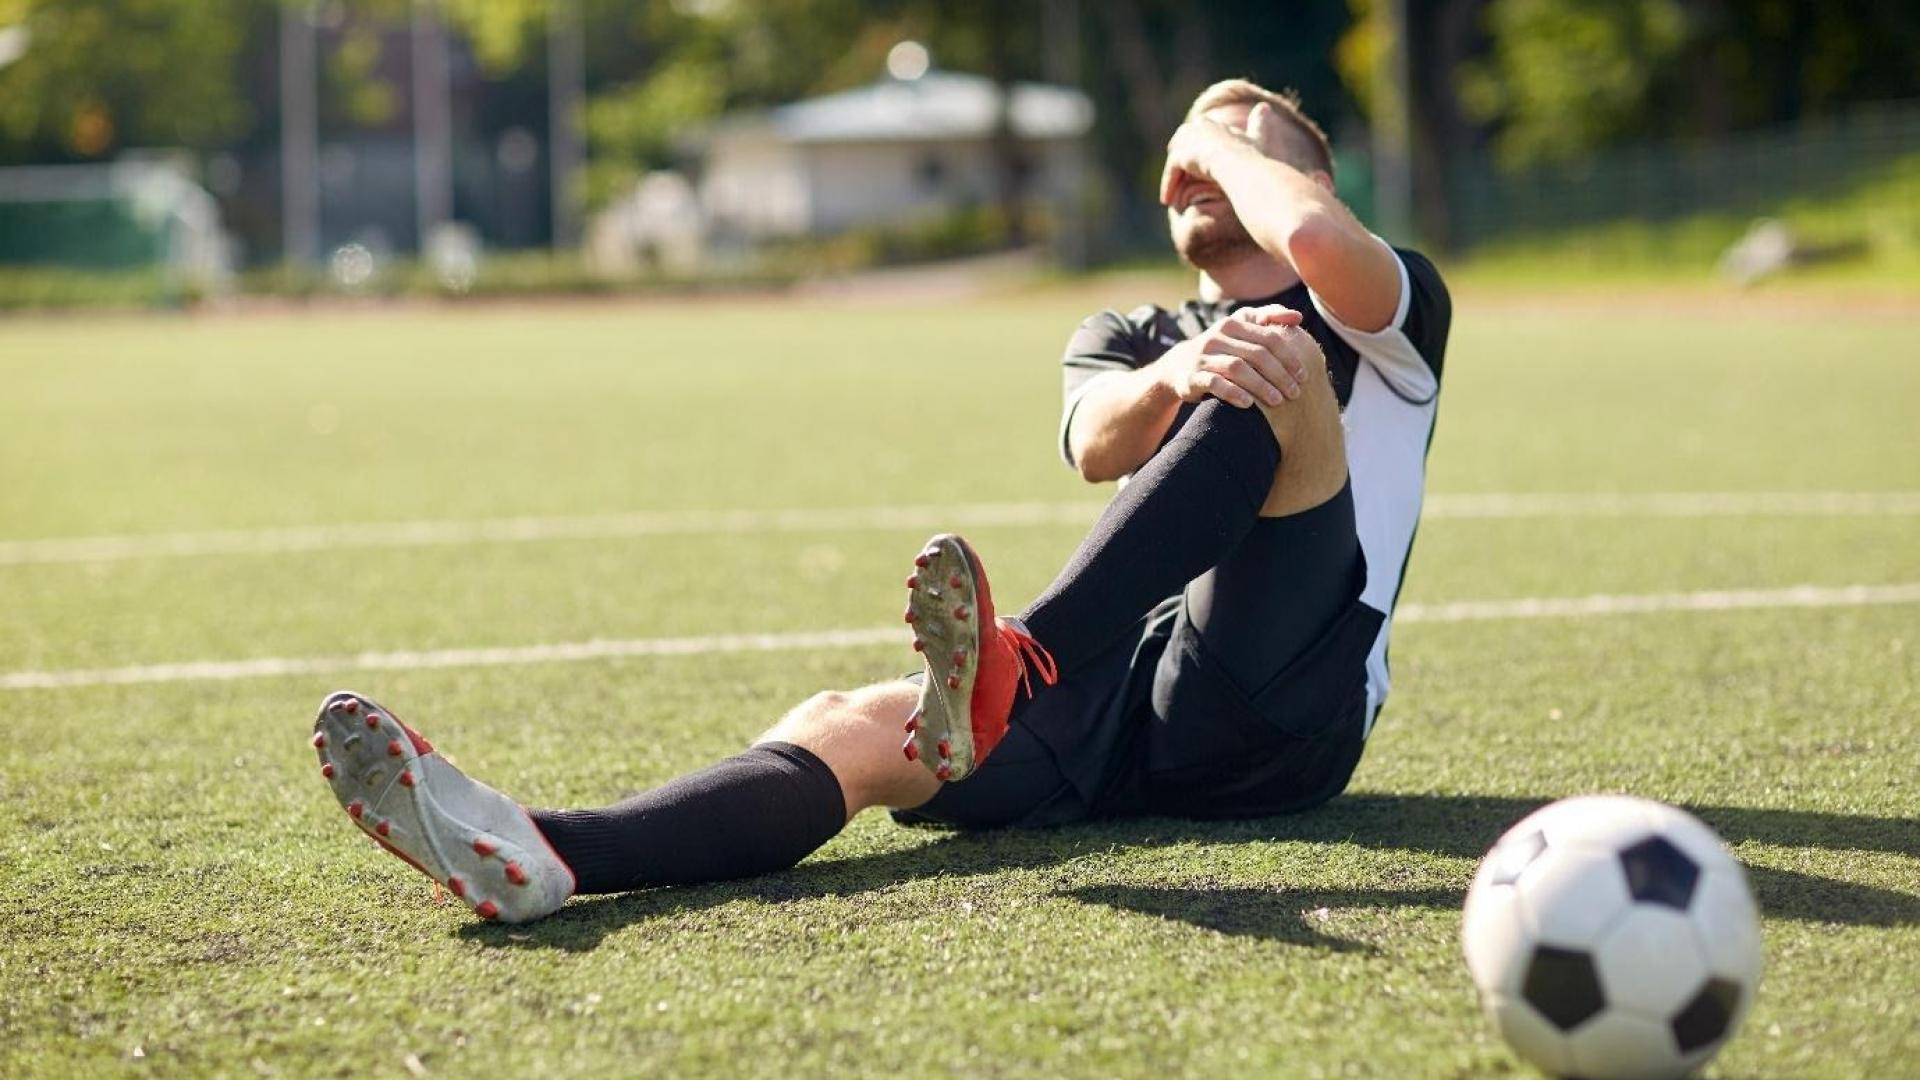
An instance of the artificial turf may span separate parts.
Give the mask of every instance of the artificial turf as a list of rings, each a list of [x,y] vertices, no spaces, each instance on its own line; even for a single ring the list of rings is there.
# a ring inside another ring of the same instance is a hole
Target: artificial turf
[[[1769,970],[1756,1008],[1712,1075],[1907,1075],[1920,1042],[1920,605],[1407,624],[1395,631],[1395,693],[1348,796],[1301,817],[1203,825],[1161,819],[970,835],[902,828],[869,814],[796,870],[752,881],[583,900],[528,928],[486,926],[356,834],[319,781],[306,737],[313,705],[338,683],[365,689],[420,725],[465,768],[541,805],[606,802],[732,751],[813,690],[892,676],[912,658],[895,646],[0,691],[0,1075],[527,1075],[1486,1076],[1523,1070],[1479,1015],[1457,942],[1460,904],[1477,858],[1507,824],[1544,800],[1584,791],[1623,790],[1692,806],[1747,864],[1764,913]],[[539,515],[1098,500],[1056,460],[1057,350],[1099,287],[1015,297],[886,305],[796,300],[7,321],[0,330],[0,540]],[[0,675],[197,661],[888,625],[899,613],[898,577],[925,530],[734,532],[0,564]],[[1429,478],[1437,493],[1920,490],[1920,341],[1910,307],[1835,310],[1785,294],[1641,305],[1462,294]],[[1409,602],[1920,582],[1920,517],[1897,508],[1842,516],[1436,518],[1424,524],[1404,595]],[[1078,538],[1073,520],[972,529],[1005,604],[1037,592]]]

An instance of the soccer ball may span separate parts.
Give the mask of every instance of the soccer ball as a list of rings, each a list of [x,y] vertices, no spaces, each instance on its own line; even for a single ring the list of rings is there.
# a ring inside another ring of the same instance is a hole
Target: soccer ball
[[[1466,960],[1488,1016],[1518,1054],[1551,1074],[1609,1080],[1683,1076],[1707,1061],[1739,1027],[1755,995],[1763,964],[1758,915],[1743,870],[1708,827],[1672,806],[1625,796],[1589,796],[1554,802],[1511,827],[1482,862],[1467,896],[1462,933]]]

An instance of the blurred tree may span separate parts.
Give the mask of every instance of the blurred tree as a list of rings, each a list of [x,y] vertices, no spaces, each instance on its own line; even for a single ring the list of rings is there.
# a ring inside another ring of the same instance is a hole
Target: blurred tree
[[[1457,90],[1470,115],[1494,129],[1501,159],[1512,166],[1571,158],[1626,139],[1668,135],[1704,135],[1802,120],[1858,101],[1920,96],[1920,9],[1910,0],[1485,0],[1484,25],[1490,44],[1484,55],[1460,66]]]
[[[0,27],[24,28],[28,41],[24,54],[0,70],[0,160],[20,161],[99,158],[127,146],[155,145],[216,146],[240,136],[252,118],[252,108],[238,91],[237,63],[260,4],[241,0],[0,0]]]
[[[1680,54],[1688,36],[1688,20],[1680,0],[1492,0],[1485,13],[1493,47],[1488,58],[1465,65],[1459,75],[1461,95],[1473,117],[1500,126],[1499,153],[1512,164],[1571,157],[1639,129],[1651,93],[1667,63]]]

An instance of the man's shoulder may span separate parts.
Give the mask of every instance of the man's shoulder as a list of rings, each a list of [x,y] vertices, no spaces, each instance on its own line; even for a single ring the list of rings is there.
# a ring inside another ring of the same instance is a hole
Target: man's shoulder
[[[1148,362],[1184,337],[1175,314],[1158,305],[1149,303],[1137,306],[1123,313],[1114,309],[1103,309],[1083,319],[1069,343],[1065,354],[1068,362],[1091,359],[1120,360],[1136,365]]]
[[[1422,252],[1412,248],[1389,245],[1407,271],[1409,281],[1416,291],[1424,294],[1428,297],[1450,305],[1450,295],[1443,276],[1432,260]]]

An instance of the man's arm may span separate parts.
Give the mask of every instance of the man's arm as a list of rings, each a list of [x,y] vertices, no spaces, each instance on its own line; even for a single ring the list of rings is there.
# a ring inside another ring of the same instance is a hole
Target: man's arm
[[[1252,407],[1258,399],[1271,407],[1299,396],[1307,373],[1298,345],[1286,333],[1299,325],[1300,314],[1277,306],[1239,311],[1196,337],[1180,342],[1154,361],[1134,370],[1106,370],[1080,386],[1069,401],[1064,444],[1071,464],[1089,483],[1115,480],[1136,470],[1157,450],[1182,403],[1217,397],[1238,408]]]
[[[1379,332],[1391,323],[1399,307],[1400,269],[1395,255],[1334,196],[1329,184],[1270,156],[1274,125],[1283,123],[1264,102],[1251,112],[1245,139],[1215,122],[1199,119],[1184,124],[1171,140],[1161,199],[1169,203],[1181,182],[1190,177],[1206,177],[1220,186],[1252,239],[1271,255],[1288,261],[1335,318],[1361,332]]]

